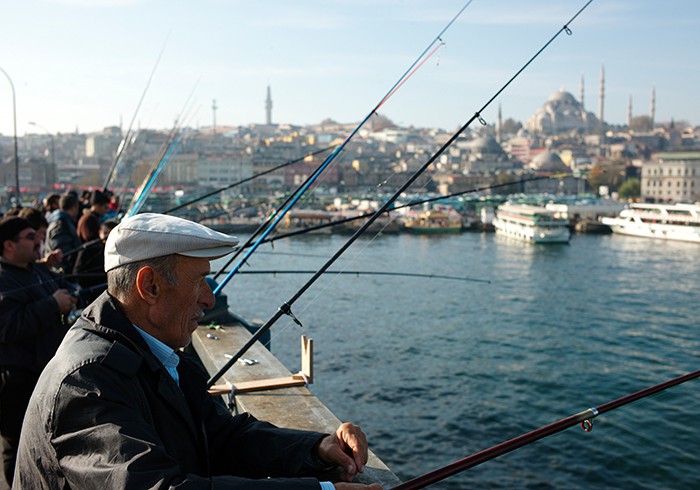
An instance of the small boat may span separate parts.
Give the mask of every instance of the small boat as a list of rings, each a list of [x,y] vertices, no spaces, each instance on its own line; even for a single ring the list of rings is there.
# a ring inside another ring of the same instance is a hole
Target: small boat
[[[515,204],[502,204],[496,209],[493,223],[496,233],[530,243],[568,243],[570,239],[570,232],[568,220],[556,216],[556,212],[538,206]]]
[[[643,237],[692,242],[700,242],[700,204],[643,204],[631,204],[628,208],[621,211],[618,217],[611,218],[607,217],[601,218],[602,223],[611,227],[613,233]]]
[[[462,229],[462,217],[458,212],[450,208],[444,209],[435,209],[419,212],[408,212],[404,218],[404,227],[408,232],[418,234],[432,234],[459,233]]]

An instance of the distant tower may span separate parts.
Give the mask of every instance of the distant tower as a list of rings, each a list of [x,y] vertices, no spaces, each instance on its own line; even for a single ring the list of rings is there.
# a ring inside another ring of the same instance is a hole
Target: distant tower
[[[653,86],[652,89],[651,99],[650,106],[650,115],[649,113],[651,129],[653,130],[654,126],[655,116],[655,107],[656,103],[655,86]]]
[[[213,121],[212,128],[212,133],[215,133],[216,131],[217,126],[216,121],[216,112],[218,108],[217,104],[215,99],[213,99],[212,104]]]
[[[600,87],[599,104],[599,134],[601,138],[601,144],[603,141],[604,113],[604,83],[605,85],[604,76],[605,78],[604,69],[604,65],[601,65]]]
[[[631,128],[632,124],[633,112],[633,102],[632,95],[629,96],[628,105],[628,109],[627,122],[628,128]]]
[[[500,102],[498,108],[498,113],[496,125],[496,142],[501,143],[502,120],[502,112]]]
[[[584,77],[582,74],[580,84],[580,99],[579,101],[582,109],[584,109],[585,106],[584,101]]]
[[[267,96],[265,104],[266,114],[266,124],[271,126],[272,122],[272,108],[273,104],[272,103],[270,86],[268,84],[267,89]]]

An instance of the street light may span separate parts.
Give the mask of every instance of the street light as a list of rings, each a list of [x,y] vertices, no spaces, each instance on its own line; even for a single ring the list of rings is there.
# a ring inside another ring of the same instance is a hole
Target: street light
[[[35,122],[30,121],[28,124],[39,128],[45,131],[50,138],[51,142],[51,173],[49,177],[49,182],[50,180],[52,187],[57,181],[57,171],[55,157],[55,140],[53,135],[43,126]]]
[[[15,171],[16,199],[17,203],[16,204],[21,207],[20,191],[19,180],[19,171],[18,148],[17,132],[16,111],[16,101],[14,85],[8,73],[0,66],[0,71],[4,74],[10,84],[11,89],[12,93],[13,111],[14,131],[14,149]]]

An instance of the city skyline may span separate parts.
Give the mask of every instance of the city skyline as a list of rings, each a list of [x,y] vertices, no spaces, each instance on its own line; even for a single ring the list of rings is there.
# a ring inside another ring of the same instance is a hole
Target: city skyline
[[[5,5],[0,20],[0,65],[12,79],[16,95],[18,135],[47,132],[92,132],[116,125],[128,127],[161,51],[161,56],[133,127],[164,129],[171,127],[177,117],[193,127],[231,126],[265,123],[267,87],[271,87],[273,123],[316,124],[327,118],[345,123],[362,120],[408,67],[467,1],[351,1],[253,2],[214,0],[174,4],[161,0],[26,0]],[[621,0],[606,2],[596,0],[571,24],[572,35],[561,34],[482,115],[487,122],[495,123],[499,104],[504,117],[524,122],[555,92],[562,88],[578,98],[583,77],[586,109],[597,115],[601,66],[605,67],[605,121],[611,124],[626,124],[630,97],[634,116],[649,114],[652,89],[656,92],[655,121],[684,120],[698,125],[700,67],[695,63],[700,5],[686,0],[664,2]],[[443,36],[444,46],[378,111],[400,125],[453,129],[467,121],[585,2],[541,0],[530,2],[474,0]],[[0,75],[0,134],[13,135],[12,96],[7,80]]]

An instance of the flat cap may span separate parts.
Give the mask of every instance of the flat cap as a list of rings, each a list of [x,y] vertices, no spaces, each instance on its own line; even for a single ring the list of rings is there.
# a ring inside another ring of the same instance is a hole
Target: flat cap
[[[237,238],[213,230],[200,224],[184,219],[167,215],[152,213],[142,213],[124,220],[111,231],[105,245],[105,271],[127,264],[139,261],[173,254],[214,259],[232,252],[239,242]]]

